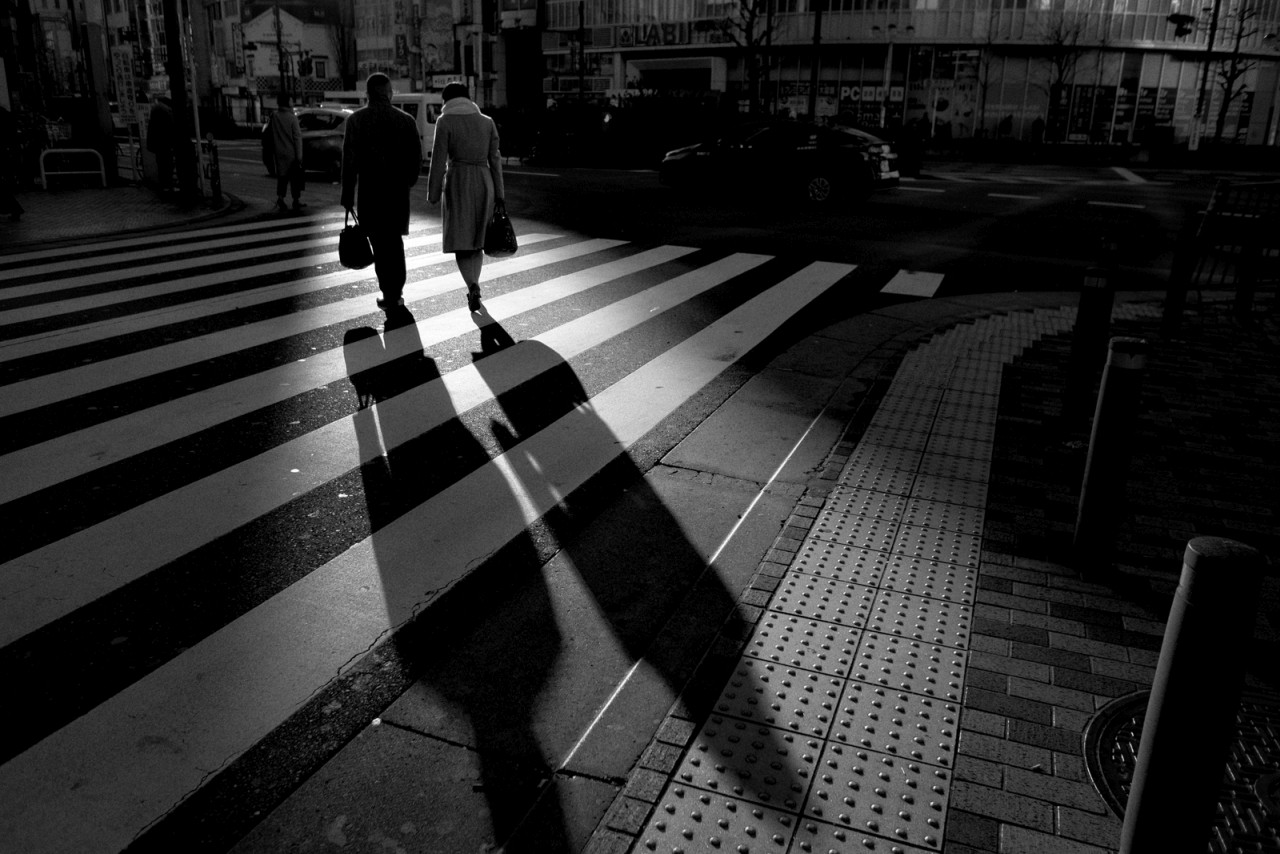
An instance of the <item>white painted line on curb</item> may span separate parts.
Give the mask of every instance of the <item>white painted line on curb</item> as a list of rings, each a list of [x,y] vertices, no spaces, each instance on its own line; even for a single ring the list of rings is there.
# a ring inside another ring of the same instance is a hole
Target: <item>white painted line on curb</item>
[[[932,188],[898,185],[897,190],[907,191],[933,193],[945,193],[946,189],[936,188]]]
[[[1126,203],[1099,201],[1089,201],[1087,204],[1095,206],[1119,208],[1142,210],[1146,208],[1145,204]]]
[[[1039,200],[1041,197],[1037,195],[1013,194],[1007,193],[988,193],[988,197],[1022,200]]]

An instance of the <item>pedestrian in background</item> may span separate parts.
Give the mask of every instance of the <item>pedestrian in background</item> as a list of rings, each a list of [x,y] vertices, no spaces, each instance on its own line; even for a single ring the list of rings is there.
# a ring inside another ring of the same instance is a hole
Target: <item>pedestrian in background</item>
[[[152,106],[148,123],[146,149],[154,155],[157,168],[157,179],[159,191],[163,194],[173,190],[175,131],[175,119],[170,100],[161,96],[156,98]]]
[[[497,203],[504,198],[504,190],[498,132],[495,123],[471,100],[466,85],[457,82],[447,84],[442,91],[443,107],[437,123],[428,181],[428,201],[433,204],[443,201],[443,252],[454,252],[456,262],[467,288],[468,306],[473,313],[480,310],[480,279],[486,230]]]
[[[422,158],[421,145],[415,119],[391,105],[391,79],[383,73],[373,73],[366,82],[368,105],[350,115],[345,124],[343,151],[341,204],[348,212],[357,211],[360,224],[368,235],[374,256],[374,266],[382,296],[376,304],[383,309],[403,304],[402,295],[406,277],[403,235],[408,234],[410,214],[410,188],[418,181]]]
[[[282,92],[277,96],[277,110],[270,118],[267,139],[271,147],[272,161],[277,179],[277,198],[276,209],[282,211],[289,210],[284,201],[286,190],[291,191],[293,210],[297,211],[306,205],[299,200],[305,180],[302,133],[298,118],[291,108],[289,94]]]

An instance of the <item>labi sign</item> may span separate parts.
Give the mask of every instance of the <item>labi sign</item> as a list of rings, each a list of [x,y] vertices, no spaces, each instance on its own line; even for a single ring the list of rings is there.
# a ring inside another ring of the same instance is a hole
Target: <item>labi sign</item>
[[[687,22],[675,22],[673,23],[648,23],[618,27],[616,43],[619,47],[651,47],[689,44],[689,31]]]

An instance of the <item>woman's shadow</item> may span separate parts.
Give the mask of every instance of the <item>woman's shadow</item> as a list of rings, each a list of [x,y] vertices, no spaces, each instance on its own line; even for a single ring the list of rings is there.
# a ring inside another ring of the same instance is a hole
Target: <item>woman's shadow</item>
[[[378,332],[368,326],[347,331],[343,347],[358,407],[353,419],[363,462],[360,470],[373,544],[391,627],[400,627],[392,637],[395,652],[419,687],[413,697],[392,707],[409,729],[447,744],[464,745],[462,761],[474,765],[479,784],[464,786],[464,797],[480,791],[488,806],[493,845],[507,838],[531,807],[549,775],[531,722],[531,704],[559,655],[562,640],[532,545],[522,534],[491,555],[480,570],[471,573],[421,619],[415,619],[433,556],[398,549],[386,529],[396,520],[466,474],[491,464],[489,454],[458,418],[434,361],[423,353],[420,340],[407,356],[388,361]],[[476,839],[450,839],[448,835],[474,826],[447,814],[413,817],[426,830],[435,821],[445,849],[483,847]],[[389,312],[384,335],[417,335],[416,322],[406,308]],[[477,513],[520,513],[512,494],[489,493]],[[403,443],[384,442],[384,436],[413,436]],[[436,777],[442,769],[422,768],[423,777]],[[422,433],[424,423],[439,424]],[[503,663],[498,677],[495,661]]]

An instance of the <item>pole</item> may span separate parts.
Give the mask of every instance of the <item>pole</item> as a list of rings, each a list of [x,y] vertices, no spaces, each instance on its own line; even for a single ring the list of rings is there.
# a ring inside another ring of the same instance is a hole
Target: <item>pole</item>
[[[183,57],[183,28],[179,8],[180,0],[165,0],[163,8],[165,36],[168,57],[166,70],[169,76],[175,139],[174,161],[178,177],[179,194],[184,203],[193,202],[198,192],[196,182],[196,159],[192,146],[190,106],[187,96],[186,73]]]
[[[1180,582],[1170,609],[1156,673],[1148,703],[1120,841],[1120,854],[1153,854],[1177,851],[1205,851],[1208,847],[1210,829],[1232,741],[1262,577],[1267,562],[1262,553],[1246,545],[1224,538],[1202,537],[1191,540],[1186,548]]]
[[[1204,114],[1209,75],[1218,22],[1221,0],[1214,0],[1211,13],[1211,18],[1205,58],[1197,100],[1191,139],[1189,145],[1190,150],[1198,150],[1205,126],[1205,118]]]
[[[884,95],[880,107],[880,125],[882,129],[887,127],[887,106],[889,101],[892,69],[893,42],[895,24],[888,24],[886,30],[888,41],[883,75]]]
[[[1114,301],[1114,291],[1106,271],[1100,268],[1089,268],[1084,275],[1073,331],[1063,403],[1064,407],[1064,423],[1071,425],[1088,423],[1089,397],[1099,367],[1107,357],[1107,341]]]
[[[584,101],[586,96],[585,87],[585,69],[586,65],[585,58],[585,0],[579,0],[578,9],[579,24],[578,41],[579,98]]]
[[[820,74],[820,50],[822,35],[823,0],[811,0],[814,8],[814,23],[812,61],[808,99],[808,113],[810,120],[816,120],[817,93]]]

